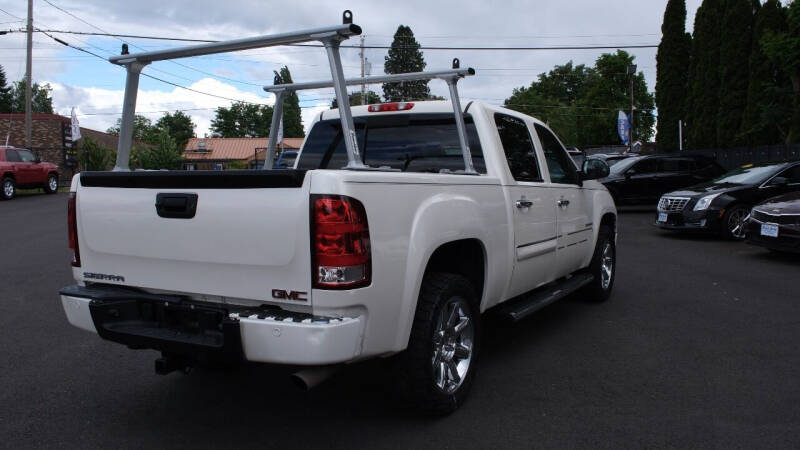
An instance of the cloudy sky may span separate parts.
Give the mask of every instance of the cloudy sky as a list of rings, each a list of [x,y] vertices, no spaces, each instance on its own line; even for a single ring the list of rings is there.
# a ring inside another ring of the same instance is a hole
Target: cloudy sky
[[[661,23],[667,0],[592,0],[480,1],[464,0],[457,2],[355,0],[348,2],[277,1],[267,0],[148,0],[126,1],[92,0],[34,0],[34,26],[40,29],[78,31],[221,40],[340,24],[343,9],[352,9],[356,23],[362,27],[366,45],[389,45],[399,23],[410,26],[423,46],[473,47],[478,46],[506,47],[659,44]],[[280,47],[154,63],[143,72],[198,91],[251,102],[272,104],[272,97],[259,88],[272,82],[272,72],[287,64],[296,82],[331,78],[324,51],[317,48]],[[125,77],[124,70],[101,59],[59,44],[43,33],[34,34],[33,81],[51,84],[56,112],[67,116],[75,106],[82,126],[105,131],[120,115]],[[477,75],[458,84],[463,98],[501,104],[514,88],[527,85],[540,73],[571,60],[578,64],[591,64],[604,50],[494,51],[446,50],[423,50],[428,69],[448,68],[453,57],[477,70]],[[136,110],[155,121],[164,111],[185,110],[197,125],[198,137],[207,133],[215,108],[231,102],[142,77]],[[0,61],[10,81],[23,78],[25,70],[25,44],[23,32],[0,35]],[[62,40],[105,57],[119,53],[122,40],[115,38],[51,33]],[[24,0],[0,0],[0,29],[13,30],[23,26],[27,8]],[[332,90],[307,91],[301,95],[304,123],[308,124],[315,113],[327,108],[333,95]],[[631,49],[652,92],[655,82],[655,49]],[[184,44],[166,41],[125,38],[133,52],[160,49]],[[359,76],[358,50],[342,49],[345,76]],[[374,74],[382,74],[386,49],[368,49],[365,53]],[[687,0],[689,32],[700,0]],[[431,82],[432,93],[446,96],[447,90],[443,84]],[[342,45],[358,45],[357,38]],[[380,85],[372,88],[381,94]]]

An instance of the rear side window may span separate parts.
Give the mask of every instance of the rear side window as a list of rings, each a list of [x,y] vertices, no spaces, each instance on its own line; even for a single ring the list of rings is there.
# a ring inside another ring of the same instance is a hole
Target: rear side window
[[[652,158],[650,159],[645,159],[636,163],[632,168],[636,174],[644,174],[657,173],[659,170],[659,160]]]
[[[17,150],[19,157],[22,161],[23,162],[35,162],[36,158],[34,154],[31,152],[27,150]]]
[[[6,149],[6,161],[11,162],[21,162],[21,160],[16,150],[8,149]]]
[[[535,150],[528,127],[522,120],[508,115],[496,113],[494,116],[496,125],[508,164],[510,170],[515,180],[519,181],[538,182],[542,181],[536,157]]]
[[[693,161],[689,159],[683,158],[665,158],[661,160],[661,171],[668,172],[681,172],[688,171],[693,169]]]
[[[359,148],[365,164],[374,167],[386,166],[408,172],[423,172],[438,173],[443,169],[453,171],[464,170],[464,163],[453,114],[401,114],[368,116],[354,119]],[[347,165],[347,155],[342,136],[340,119],[318,121],[309,133],[299,158],[297,169],[340,169]],[[486,173],[482,150],[472,118],[466,114],[464,118],[474,167],[477,172]]]

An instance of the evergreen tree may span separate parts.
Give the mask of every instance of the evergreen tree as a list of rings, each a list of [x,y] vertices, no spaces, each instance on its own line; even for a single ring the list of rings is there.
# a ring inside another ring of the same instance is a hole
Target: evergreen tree
[[[786,31],[786,17],[784,9],[778,0],[767,0],[757,11],[754,23],[749,65],[749,81],[747,103],[740,130],[740,139],[750,146],[778,144],[784,142],[789,129],[789,123],[791,116],[791,82],[778,66],[767,57],[761,47],[761,42],[768,33],[780,33]]]
[[[142,151],[139,157],[139,162],[143,169],[157,170],[162,169],[174,170],[180,168],[181,156],[181,150],[177,147],[175,139],[170,135],[169,130],[163,129],[158,134],[156,139],[155,146]]]
[[[419,44],[416,40],[410,27],[401,24],[394,35],[393,41],[385,59],[384,70],[386,74],[397,74],[423,71],[426,66]],[[427,80],[396,83],[383,83],[384,98],[388,102],[429,99],[430,91]]]
[[[302,125],[301,109],[299,105],[299,99],[296,93],[293,91],[284,98],[283,115],[283,137],[305,137],[303,123]],[[275,70],[274,84],[290,84],[293,82],[288,67],[284,65],[279,72]]]
[[[12,113],[12,99],[11,88],[7,84],[7,80],[5,72],[2,66],[0,66],[0,113]]]
[[[787,144],[800,142],[800,0],[794,0],[787,8],[787,26],[784,32],[767,32],[761,42],[762,48],[767,57],[785,73],[791,81],[792,89],[791,98],[792,104],[789,127],[785,140]]]
[[[37,83],[32,83],[32,98],[31,100],[33,113],[49,114],[53,114],[52,97],[51,95],[52,89],[48,83],[41,85]],[[19,113],[25,112],[25,97],[26,81],[24,79],[14,83],[14,85],[11,90],[12,108],[12,112]]]
[[[720,0],[704,0],[695,15],[694,31],[690,56],[689,85],[689,101],[686,109],[687,113],[687,135],[689,148],[694,149],[714,148],[717,144],[717,116],[719,109],[719,59],[720,19],[721,11]]]
[[[82,171],[101,171],[106,170],[111,166],[114,161],[114,152],[98,143],[89,136],[86,136],[81,139],[80,144],[79,162]]]
[[[725,0],[720,32],[719,69],[719,103],[717,117],[717,146],[724,148],[732,147],[741,144],[738,138],[743,116],[747,102],[747,95],[749,80],[749,56],[751,48],[751,42],[753,14],[751,0]]]
[[[373,91],[367,89],[364,104],[366,105],[378,103],[381,103],[381,99],[379,95]],[[350,106],[357,106],[361,105],[361,92],[360,91],[349,94],[349,102]],[[331,105],[331,109],[338,109],[338,103],[336,98],[333,98]]]
[[[664,152],[671,152],[679,149],[678,120],[685,120],[684,111],[684,101],[688,84],[688,75],[686,70],[689,64],[689,55],[691,44],[691,36],[685,32],[686,12],[685,0],[669,0],[665,12],[662,27],[662,39],[656,56],[657,68],[656,93],[656,103],[658,110],[658,120],[656,137],[658,150]]]

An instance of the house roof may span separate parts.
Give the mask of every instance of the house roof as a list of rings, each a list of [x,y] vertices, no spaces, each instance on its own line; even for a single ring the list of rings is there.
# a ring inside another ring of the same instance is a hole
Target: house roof
[[[186,145],[183,154],[184,158],[192,160],[201,160],[205,159],[222,160],[242,160],[251,159],[256,153],[265,151],[268,145],[268,138],[190,138]],[[303,138],[284,138],[278,146],[287,149],[291,149],[295,150],[300,148]]]

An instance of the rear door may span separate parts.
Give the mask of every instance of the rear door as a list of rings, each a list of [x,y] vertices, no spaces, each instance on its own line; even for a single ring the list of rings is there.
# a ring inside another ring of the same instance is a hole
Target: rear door
[[[551,131],[542,125],[536,124],[535,129],[540,142],[548,169],[551,185],[554,189],[557,220],[557,248],[556,252],[557,270],[556,277],[564,276],[579,269],[586,256],[591,250],[593,232],[592,231],[591,206],[588,201],[580,179],[579,174],[563,146]]]
[[[140,172],[81,174],[77,197],[79,242],[82,266],[80,270],[85,280],[199,295],[201,299],[205,296],[223,296],[222,301],[229,299],[266,300],[294,304],[310,304],[311,290],[309,220],[309,194],[310,176],[304,177],[293,171],[192,171],[188,172]],[[274,297],[274,291],[298,293],[295,300]],[[194,212],[179,199],[194,197],[196,204]],[[160,193],[162,206],[158,207]]]
[[[16,151],[19,157],[20,163],[18,163],[18,184],[32,184],[43,183],[44,181],[40,175],[40,168],[38,164],[36,164],[36,157],[31,151],[23,149],[17,149]]]
[[[520,118],[500,113],[494,113],[494,120],[511,174],[515,182],[506,188],[506,198],[513,215],[515,256],[514,266],[509,294],[515,296],[533,289],[553,279],[557,245],[555,191],[544,180],[529,125]]]

